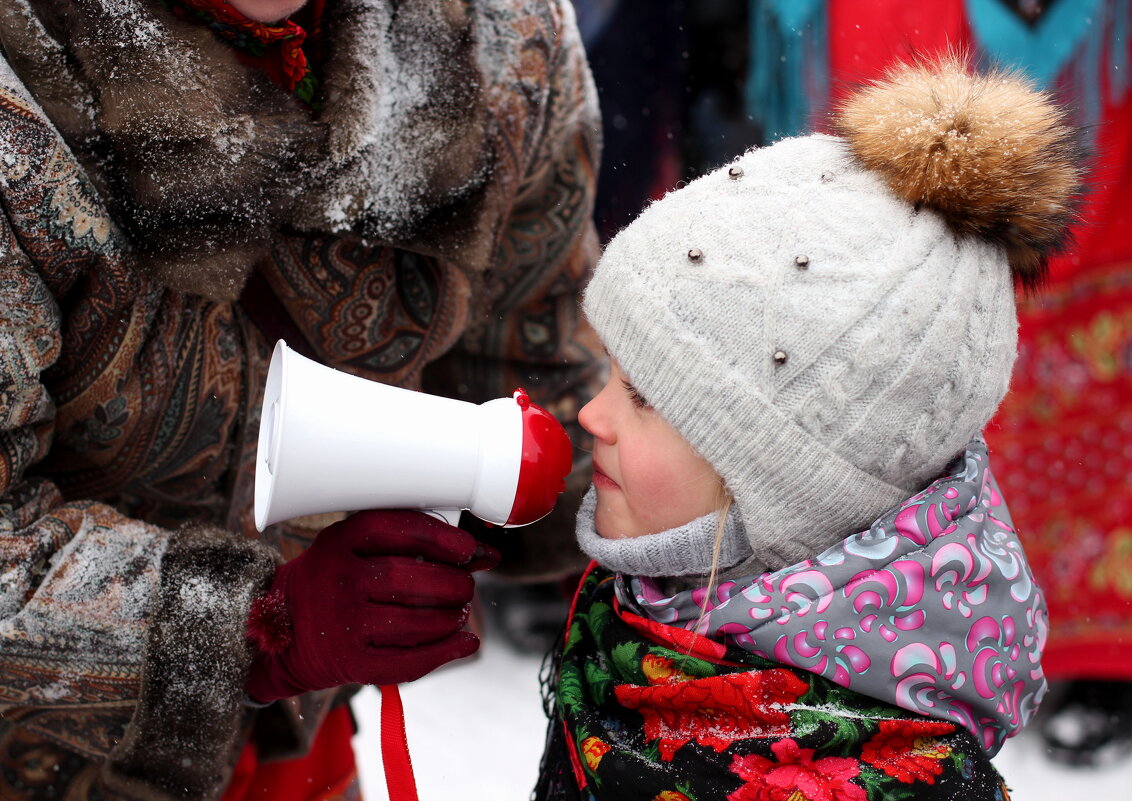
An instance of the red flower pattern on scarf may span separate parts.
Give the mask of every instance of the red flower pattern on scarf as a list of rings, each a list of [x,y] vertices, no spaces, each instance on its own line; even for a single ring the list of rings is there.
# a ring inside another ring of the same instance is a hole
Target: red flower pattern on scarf
[[[677,680],[651,686],[619,685],[613,691],[623,707],[638,711],[643,716],[646,737],[658,740],[661,759],[670,762],[677,750],[692,741],[721,752],[737,740],[755,737],[780,737],[790,733],[790,718],[782,706],[794,702],[807,691],[808,685],[787,669],[768,669],[729,674],[685,681]]]
[[[680,628],[666,625],[644,618],[622,609],[618,603],[616,610],[618,616],[637,631],[653,641],[695,657],[722,664],[732,665],[735,663],[725,661],[726,648],[723,644]]]
[[[800,748],[794,739],[784,739],[770,745],[778,762],[757,755],[735,756],[730,770],[747,783],[727,796],[728,801],[866,801],[867,797],[864,789],[850,781],[859,774],[859,764],[853,758],[829,757],[814,760],[814,750]]]
[[[944,721],[928,720],[883,720],[879,722],[880,730],[862,747],[862,760],[903,783],[924,782],[931,785],[943,770],[943,760],[951,755],[952,747],[935,738],[957,731],[955,725]]]

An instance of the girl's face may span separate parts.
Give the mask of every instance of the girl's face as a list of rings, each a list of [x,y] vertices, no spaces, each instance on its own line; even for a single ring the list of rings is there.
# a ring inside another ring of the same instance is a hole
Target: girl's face
[[[661,532],[684,524],[718,509],[720,500],[720,480],[712,468],[635,390],[617,364],[613,361],[609,380],[601,392],[580,410],[578,421],[594,438],[593,462],[597,504],[595,526],[598,533],[605,538],[626,538]]]

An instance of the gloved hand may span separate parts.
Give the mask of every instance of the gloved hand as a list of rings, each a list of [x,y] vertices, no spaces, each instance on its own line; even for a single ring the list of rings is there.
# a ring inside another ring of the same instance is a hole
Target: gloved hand
[[[248,622],[248,637],[257,649],[245,688],[253,700],[263,703],[313,690],[353,683],[384,685],[415,680],[447,662],[473,654],[480,645],[476,635],[459,630],[467,620],[474,589],[473,572],[498,563],[498,552],[477,542],[471,535],[417,511],[361,511],[322,530],[307,551],[277,568],[270,590],[253,603]]]

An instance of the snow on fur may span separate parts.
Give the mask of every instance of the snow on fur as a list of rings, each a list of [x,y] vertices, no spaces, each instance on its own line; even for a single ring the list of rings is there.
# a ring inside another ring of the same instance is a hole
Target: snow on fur
[[[1005,247],[1014,276],[1027,288],[1039,284],[1045,276],[1047,257],[1067,244],[1080,184],[1080,161],[1074,130],[1067,122],[1066,112],[1019,74],[1002,70],[972,75],[964,58],[952,55],[936,61],[895,66],[878,80],[849,96],[835,116],[834,125],[863,165],[881,174],[893,191],[908,202],[933,209],[959,234],[980,236]]]

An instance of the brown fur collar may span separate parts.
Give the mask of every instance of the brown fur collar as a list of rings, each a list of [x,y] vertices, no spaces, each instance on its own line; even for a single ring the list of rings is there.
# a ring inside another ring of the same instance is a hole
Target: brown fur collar
[[[177,20],[152,0],[6,0],[0,14],[0,40],[7,58],[89,172],[136,251],[138,261],[170,287],[220,298],[236,297],[246,275],[279,229],[347,233],[447,258],[470,270],[484,267],[502,214],[489,181],[492,168],[474,23],[459,0],[338,0],[329,4],[324,22],[329,54],[322,71],[324,109],[312,114],[259,73],[240,64],[233,51],[205,27]]]

